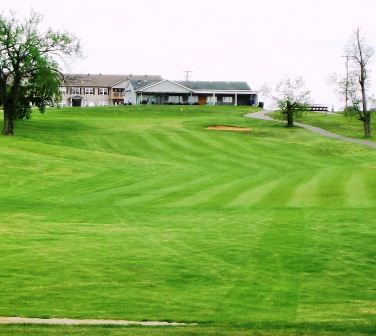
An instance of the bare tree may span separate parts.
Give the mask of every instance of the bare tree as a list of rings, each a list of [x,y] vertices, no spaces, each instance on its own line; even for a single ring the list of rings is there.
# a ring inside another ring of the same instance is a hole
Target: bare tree
[[[360,88],[360,92],[361,96],[358,105],[352,105],[356,109],[359,115],[359,119],[363,122],[364,133],[364,137],[371,138],[371,111],[367,107],[367,97],[368,71],[368,66],[374,54],[373,48],[366,43],[365,35],[362,35],[359,27],[354,32],[349,41],[345,49],[347,55],[351,61],[354,71],[356,71]]]
[[[345,110],[344,108],[345,114],[349,111],[353,109],[354,106],[359,106],[360,88],[358,81],[358,75],[356,71],[352,70],[347,72],[345,77],[341,77],[336,73],[331,74],[328,78],[328,84],[334,88],[334,93],[338,95],[342,101],[343,98],[345,103]]]

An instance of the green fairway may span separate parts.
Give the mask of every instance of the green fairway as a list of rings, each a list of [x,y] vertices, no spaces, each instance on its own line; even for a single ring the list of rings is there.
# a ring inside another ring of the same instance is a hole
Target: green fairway
[[[1,335],[200,335],[248,335],[252,330],[258,335],[306,334],[311,335],[375,334],[375,296],[376,151],[365,147],[328,139],[299,128],[288,129],[279,124],[241,117],[251,108],[224,106],[129,106],[125,107],[50,109],[43,115],[35,113],[32,120],[17,123],[16,137],[0,137],[0,316],[94,318],[195,322],[196,326],[157,329],[139,328],[0,326]],[[206,130],[207,125],[229,125],[249,127],[251,132],[233,132]]]

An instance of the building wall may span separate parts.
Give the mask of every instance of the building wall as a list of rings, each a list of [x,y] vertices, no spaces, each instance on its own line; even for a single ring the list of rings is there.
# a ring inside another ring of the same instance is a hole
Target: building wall
[[[145,90],[141,93],[134,90],[131,81],[128,80],[120,83],[113,87],[115,89],[124,89],[124,96],[118,98],[115,103],[134,104],[132,105],[140,104],[144,101],[151,103],[195,103],[213,105],[218,104],[235,105],[235,92],[228,93],[223,90],[220,92],[216,92],[214,98],[212,93],[206,92],[197,92],[193,93],[181,86],[169,81],[163,81]],[[77,96],[82,97],[81,106],[100,106],[113,105],[112,94],[112,88],[108,87],[108,95],[99,94],[99,87],[90,87],[94,89],[94,94],[85,94],[85,87],[74,87],[68,88],[62,87],[61,90],[63,94],[62,106],[72,106],[71,98]],[[258,95],[255,93],[248,94],[244,93],[237,93],[237,101],[238,105],[243,105],[258,104]]]
[[[207,105],[235,105],[237,102],[237,105],[257,105],[257,94],[238,94],[236,99],[235,94],[231,93],[227,93],[215,94],[215,96],[212,94],[202,94],[172,93],[151,92],[147,93],[143,92],[144,93],[137,93],[137,104],[140,104],[144,103],[149,104],[166,104],[170,103],[174,104],[185,103],[193,104],[197,103]]]
[[[231,94],[224,94],[216,95],[214,99],[212,94],[208,95],[209,94],[202,95],[181,93],[161,93],[152,92],[148,93],[144,92],[141,96],[140,92],[137,95],[131,84],[129,85],[125,92],[125,94],[123,98],[124,104],[131,104],[133,105],[140,104],[144,101],[159,103],[162,101],[159,97],[165,97],[164,101],[165,103],[172,102],[176,103],[181,102],[197,103],[199,100],[199,96],[205,96],[205,103],[209,105],[221,104],[230,105],[235,105],[235,95]],[[78,96],[82,97],[82,107],[91,106],[102,106],[113,105],[111,98],[111,90],[108,95],[88,95],[82,94],[78,95],[70,94],[63,94],[62,106],[71,106],[71,98]],[[251,103],[258,105],[257,95],[238,95],[238,105],[248,105]]]
[[[99,89],[98,87],[94,87],[94,94],[85,94],[85,87],[80,87],[80,92],[82,92],[78,94],[70,93],[65,93],[67,92],[67,88],[62,88],[63,95],[62,100],[62,106],[71,106],[71,98],[74,97],[78,96],[82,97],[82,105],[80,106],[103,106],[110,105],[111,103],[111,92],[110,88],[106,88],[108,89],[108,95],[98,95]]]
[[[130,82],[129,84],[125,91],[124,102],[126,104],[130,104],[134,105],[137,104],[137,99],[136,92]]]
[[[171,95],[174,93],[189,93],[192,91],[185,89],[185,88],[170,82],[171,81],[164,81],[156,85],[154,85],[149,88],[143,90],[144,93],[156,92],[161,93],[171,93]]]

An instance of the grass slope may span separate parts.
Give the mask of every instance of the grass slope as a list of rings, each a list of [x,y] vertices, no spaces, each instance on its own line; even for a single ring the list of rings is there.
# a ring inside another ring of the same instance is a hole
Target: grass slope
[[[339,134],[355,138],[364,139],[363,123],[359,120],[357,116],[345,117],[343,113],[331,114],[315,113],[309,112],[311,113],[305,113],[304,117],[301,122],[319,127]],[[373,138],[367,139],[368,140],[375,141],[376,130],[376,123],[375,116],[373,113],[371,121],[371,127]]]
[[[247,334],[251,329],[261,335],[310,334],[372,334],[375,330],[375,282],[376,152],[371,149],[324,138],[301,129],[286,129],[280,125],[240,117],[250,109],[243,107],[184,107],[184,111],[175,106],[129,107],[49,110],[44,116],[36,114],[32,120],[17,124],[16,137],[0,137],[0,288],[0,316],[99,318],[198,322],[196,327],[166,329],[77,327],[0,326],[4,334],[140,335],[169,334],[184,335]],[[246,126],[254,130],[249,133],[206,131],[205,126],[215,124]]]

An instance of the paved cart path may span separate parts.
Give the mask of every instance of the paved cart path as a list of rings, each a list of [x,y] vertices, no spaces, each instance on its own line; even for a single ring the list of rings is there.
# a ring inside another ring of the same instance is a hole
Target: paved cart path
[[[324,129],[317,127],[298,122],[294,122],[295,125],[327,137],[330,138],[337,139],[348,142],[362,145],[370,147],[376,149],[376,142],[358,139],[345,136],[330,132]],[[268,110],[262,110],[257,112],[245,114],[244,116],[250,118],[270,121],[281,122],[279,121],[275,120],[266,114],[272,112]]]
[[[174,326],[195,325],[193,324],[162,321],[140,321],[118,320],[92,319],[80,319],[58,318],[36,318],[14,317],[0,317],[0,324],[35,324],[58,325],[122,325],[126,326],[129,325],[152,326]]]

